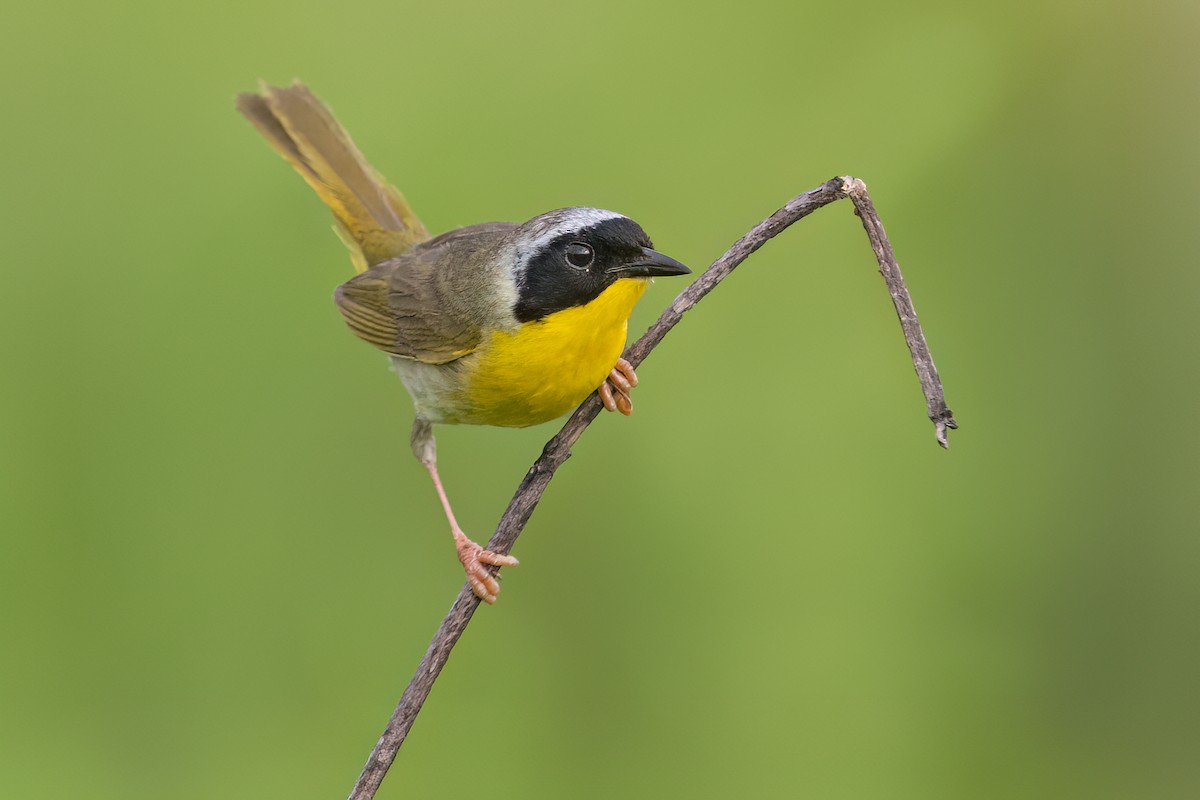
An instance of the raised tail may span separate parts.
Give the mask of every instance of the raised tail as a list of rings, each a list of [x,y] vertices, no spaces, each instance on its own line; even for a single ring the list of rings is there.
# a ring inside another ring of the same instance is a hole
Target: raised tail
[[[287,88],[262,84],[260,93],[241,93],[237,99],[237,109],[250,120],[279,154],[289,162],[332,210],[337,222],[335,230],[350,250],[356,270],[361,272],[376,264],[405,252],[417,243],[429,238],[428,232],[397,189],[371,167],[326,106],[303,84],[297,82]]]

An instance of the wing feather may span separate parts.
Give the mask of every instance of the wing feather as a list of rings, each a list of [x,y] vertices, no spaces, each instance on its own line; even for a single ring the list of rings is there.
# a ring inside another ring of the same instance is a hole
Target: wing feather
[[[487,328],[506,323],[510,310],[506,306],[498,314],[496,294],[504,289],[495,282],[512,279],[496,266],[496,257],[507,234],[516,226],[511,223],[489,223],[454,230],[418,245],[410,252],[376,265],[336,288],[333,299],[354,334],[385,352],[431,364],[445,364],[469,354],[479,346]]]

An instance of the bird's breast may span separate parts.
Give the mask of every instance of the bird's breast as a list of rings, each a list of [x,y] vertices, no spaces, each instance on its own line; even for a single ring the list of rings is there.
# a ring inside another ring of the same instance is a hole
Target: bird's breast
[[[468,359],[464,396],[459,404],[467,423],[522,427],[548,421],[569,412],[605,380],[625,346],[628,317],[649,282],[639,277],[618,280],[590,303],[560,311],[512,330],[495,331],[479,350]]]

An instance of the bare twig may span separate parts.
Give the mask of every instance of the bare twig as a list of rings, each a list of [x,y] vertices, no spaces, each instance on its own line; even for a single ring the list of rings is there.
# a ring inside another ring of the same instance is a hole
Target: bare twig
[[[861,218],[894,301],[940,443],[946,447],[946,428],[957,427],[944,401],[941,384],[886,234],[861,179],[837,177],[797,197],[748,232],[673,301],[649,330],[626,351],[626,358],[637,367],[687,312],[752,253],[799,219],[832,202],[849,196]],[[432,641],[353,788],[348,800],[372,799],[455,645],[481,602],[465,583]],[[556,470],[571,456],[570,449],[603,407],[596,393],[581,403],[560,431],[549,441],[520,484],[486,547],[495,552],[508,553],[529,519]]]
[[[854,204],[876,256],[881,274],[888,286],[927,403],[929,419],[934,423],[938,443],[944,448],[948,448],[947,429],[957,429],[957,424],[945,402],[941,382],[889,240],[862,180],[845,176],[842,180],[844,190]]]

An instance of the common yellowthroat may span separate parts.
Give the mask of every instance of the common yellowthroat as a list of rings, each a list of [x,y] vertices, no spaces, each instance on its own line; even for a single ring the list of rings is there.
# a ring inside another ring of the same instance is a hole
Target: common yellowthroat
[[[332,209],[337,233],[349,250],[358,275],[336,288],[333,299],[352,332],[389,355],[394,369],[413,398],[416,413],[411,436],[412,450],[430,474],[454,536],[457,552],[473,590],[485,602],[494,603],[501,587],[488,566],[515,566],[517,559],[488,551],[467,537],[458,524],[437,471],[433,423],[476,424],[516,427],[535,425],[563,415],[597,390],[607,410],[632,413],[631,391],[638,381],[632,366],[620,356],[626,340],[628,316],[652,277],[689,274],[688,267],[656,251],[642,227],[622,214],[589,207],[564,208],[541,214],[524,223],[492,222],[458,228],[432,238],[399,192],[371,167],[326,106],[299,82],[285,88],[263,85],[260,92],[239,94],[236,106]]]

